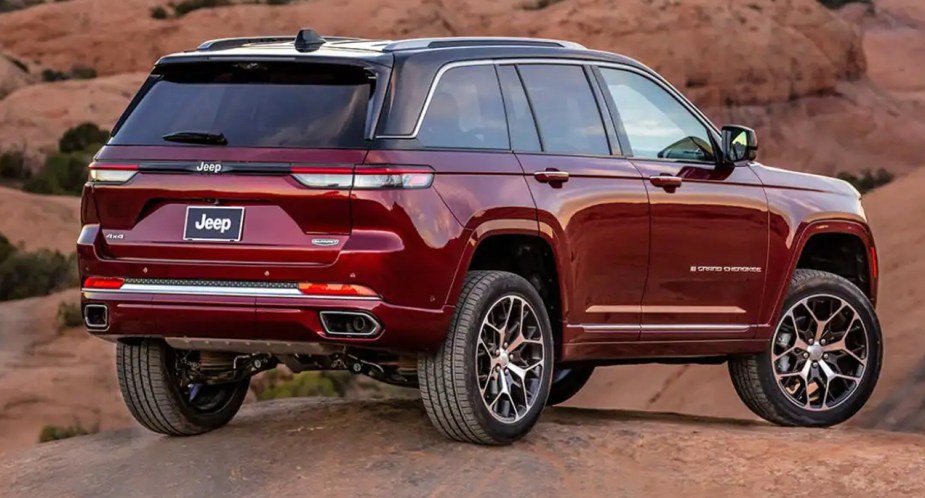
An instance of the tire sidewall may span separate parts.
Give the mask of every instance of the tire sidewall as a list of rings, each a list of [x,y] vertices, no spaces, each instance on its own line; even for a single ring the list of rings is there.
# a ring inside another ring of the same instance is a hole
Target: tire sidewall
[[[521,438],[535,425],[545,405],[549,394],[552,378],[554,348],[550,322],[543,302],[537,291],[524,279],[516,275],[510,274],[493,282],[488,291],[479,296],[478,311],[475,322],[466,324],[460,323],[457,327],[466,327],[465,355],[467,368],[465,372],[466,392],[480,426],[484,428],[492,438],[500,442],[510,442]],[[481,398],[477,375],[476,361],[477,343],[482,323],[492,305],[502,298],[510,295],[520,297],[527,301],[533,309],[540,325],[544,343],[543,373],[541,385],[535,401],[526,416],[514,423],[506,423],[494,418]]]
[[[878,380],[882,364],[883,344],[879,321],[872,305],[865,295],[849,281],[835,275],[822,273],[794,282],[791,286],[765,352],[758,357],[758,371],[763,390],[780,411],[787,413],[788,417],[810,426],[827,426],[840,423],[850,418],[860,410],[871,396]],[[857,312],[867,334],[868,346],[868,364],[859,385],[848,399],[835,408],[823,411],[811,411],[803,409],[792,402],[779,386],[771,359],[771,351],[774,346],[774,337],[787,311],[798,302],[806,297],[823,294],[835,296],[848,302]]]

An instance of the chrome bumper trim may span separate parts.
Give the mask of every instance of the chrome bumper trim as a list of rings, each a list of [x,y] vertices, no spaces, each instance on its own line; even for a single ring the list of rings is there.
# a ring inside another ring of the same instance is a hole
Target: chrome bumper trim
[[[379,301],[379,297],[361,296],[309,295],[301,293],[297,288],[232,287],[210,286],[159,285],[150,284],[126,284],[118,289],[102,289],[82,288],[82,293],[107,294],[117,295],[124,294],[148,294],[171,295],[209,296],[232,297],[272,297],[302,299],[345,300]]]

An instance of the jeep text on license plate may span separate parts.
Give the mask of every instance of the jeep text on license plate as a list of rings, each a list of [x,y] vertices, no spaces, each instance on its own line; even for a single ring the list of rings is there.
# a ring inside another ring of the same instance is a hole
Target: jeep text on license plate
[[[244,207],[223,207],[187,206],[184,233],[184,240],[197,241],[240,241],[243,227]]]

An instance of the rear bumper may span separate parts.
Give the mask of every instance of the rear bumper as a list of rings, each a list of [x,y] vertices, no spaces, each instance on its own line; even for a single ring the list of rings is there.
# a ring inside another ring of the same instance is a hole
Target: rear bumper
[[[254,295],[242,290],[234,295],[222,295],[203,289],[180,289],[176,294],[165,288],[147,292],[143,288],[123,290],[83,289],[82,305],[106,305],[108,312],[108,323],[106,329],[89,331],[94,335],[111,340],[133,337],[221,341],[228,341],[230,351],[239,340],[278,344],[265,351],[272,353],[284,345],[307,343],[327,343],[381,349],[397,352],[427,352],[435,350],[442,342],[453,310],[451,306],[436,310],[396,306],[375,298],[336,298],[312,296]],[[382,326],[372,337],[334,337],[325,333],[320,317],[322,311],[365,312],[375,317]]]

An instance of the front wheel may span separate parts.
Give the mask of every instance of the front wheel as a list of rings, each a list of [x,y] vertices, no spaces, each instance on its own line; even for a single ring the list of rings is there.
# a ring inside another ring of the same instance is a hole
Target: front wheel
[[[729,361],[729,369],[734,386],[741,399],[755,414],[773,423],[789,426],[831,426],[845,421],[859,411],[869,398],[878,380],[882,359],[882,337],[879,323],[871,304],[865,295],[848,280],[830,273],[814,270],[797,270],[792,280],[777,327],[767,350],[759,354],[735,357]]]
[[[554,353],[550,322],[542,299],[533,286],[519,275],[499,271],[475,271],[468,274],[444,344],[436,354],[419,358],[418,373],[422,398],[429,417],[436,428],[450,439],[481,444],[508,444],[524,436],[536,423],[549,395]]]
[[[194,384],[183,380],[180,358],[181,352],[171,348],[161,341],[145,340],[138,342],[117,344],[117,374],[123,398],[134,418],[143,426],[152,431],[173,436],[187,436],[205,433],[226,425],[240,409],[249,388],[249,379],[225,384]]]

